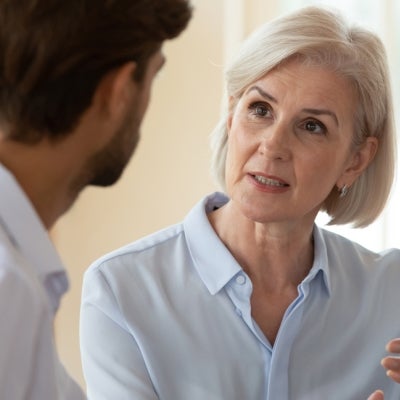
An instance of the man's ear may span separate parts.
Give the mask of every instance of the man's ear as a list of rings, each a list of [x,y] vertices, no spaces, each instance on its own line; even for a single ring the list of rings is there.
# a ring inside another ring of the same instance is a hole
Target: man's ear
[[[339,188],[344,185],[351,186],[354,182],[363,172],[373,160],[377,151],[379,143],[377,137],[367,137],[366,140],[358,150],[353,154],[349,164],[342,175],[340,181],[343,181],[343,183],[337,183]]]
[[[133,77],[137,64],[133,62],[128,62],[114,69],[105,75],[100,82],[96,90],[94,98],[97,103],[100,107],[101,112],[113,119],[118,118],[126,112],[126,108],[130,103],[130,101],[136,89],[136,84]]]

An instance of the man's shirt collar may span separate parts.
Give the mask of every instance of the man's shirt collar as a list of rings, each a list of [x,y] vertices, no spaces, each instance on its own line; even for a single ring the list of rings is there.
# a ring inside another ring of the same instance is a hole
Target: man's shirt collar
[[[11,241],[18,250],[30,264],[48,292],[52,305],[53,309],[58,308],[59,299],[63,293],[67,291],[68,287],[68,281],[64,267],[54,246],[50,239],[46,230],[29,200],[20,186],[14,177],[4,166],[0,164],[0,222]]]

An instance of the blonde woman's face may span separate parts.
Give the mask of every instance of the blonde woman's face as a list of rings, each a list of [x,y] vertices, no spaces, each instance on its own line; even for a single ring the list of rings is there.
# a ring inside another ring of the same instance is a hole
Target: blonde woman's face
[[[228,146],[226,166],[226,186],[228,194],[239,211],[249,218],[260,222],[281,221],[313,221],[322,203],[335,186],[341,187],[345,184],[350,185],[356,177],[355,169],[359,167],[360,157],[351,147],[355,114],[356,99],[350,84],[342,77],[329,70],[313,66],[307,66],[297,61],[292,61],[268,73],[268,74],[248,87],[232,112],[228,121]]]

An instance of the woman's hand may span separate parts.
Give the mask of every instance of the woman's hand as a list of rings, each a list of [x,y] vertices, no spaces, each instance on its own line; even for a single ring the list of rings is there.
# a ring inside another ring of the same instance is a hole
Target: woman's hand
[[[369,396],[367,400],[384,400],[384,393],[380,390],[378,390],[376,391]]]
[[[383,359],[381,363],[383,367],[387,369],[387,375],[396,382],[400,384],[400,337],[389,342],[386,347],[386,350],[391,353],[395,353],[395,355],[388,356]]]
[[[389,352],[395,354],[390,356],[385,357],[381,362],[382,366],[387,370],[387,375],[396,382],[400,384],[400,338],[391,340],[387,345],[385,349]],[[381,390],[377,390],[369,396],[367,400],[384,400],[384,394]]]

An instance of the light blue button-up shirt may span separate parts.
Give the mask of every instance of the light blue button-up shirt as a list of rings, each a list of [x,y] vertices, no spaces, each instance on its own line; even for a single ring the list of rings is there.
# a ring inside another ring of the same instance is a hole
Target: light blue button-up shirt
[[[58,359],[53,336],[53,326],[55,314],[62,296],[68,288],[68,279],[64,268],[56,251],[31,203],[11,173],[0,164],[0,400],[83,400],[85,396],[79,387],[67,373]]]
[[[314,231],[315,253],[312,269],[298,288],[298,296],[286,311],[273,347],[251,317],[250,297],[252,290],[251,281],[215,233],[205,213],[227,202],[227,198],[220,194],[213,194],[200,202],[181,223],[156,233],[105,256],[93,264],[86,273],[84,281],[81,320],[81,343],[84,371],[89,399],[196,400],[365,400],[377,388],[383,389],[388,400],[400,400],[400,387],[387,378],[379,362],[385,354],[385,344],[391,338],[400,336],[400,251],[393,250],[380,254],[373,253],[340,236],[316,227]]]

